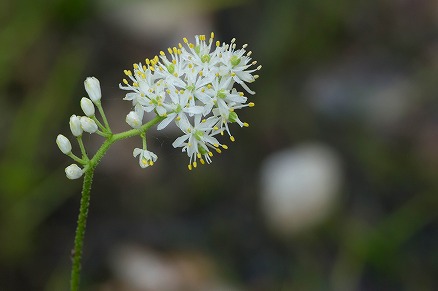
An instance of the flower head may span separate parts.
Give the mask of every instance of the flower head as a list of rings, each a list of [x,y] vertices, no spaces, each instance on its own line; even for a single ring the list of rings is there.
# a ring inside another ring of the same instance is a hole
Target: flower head
[[[154,113],[163,118],[156,129],[161,130],[165,128],[173,121],[181,131],[181,136],[174,141],[173,146],[182,148],[189,158],[189,169],[197,167],[197,159],[202,164],[211,162],[213,151],[221,152],[221,148],[228,148],[219,142],[216,136],[227,132],[233,142],[234,138],[231,134],[229,124],[236,123],[242,127],[247,127],[248,123],[242,121],[236,111],[245,107],[254,107],[254,102],[248,102],[248,98],[235,87],[240,87],[249,94],[255,94],[248,86],[259,77],[253,74],[262,68],[254,66],[258,63],[251,59],[252,52],[246,50],[247,44],[237,49],[236,40],[232,39],[229,44],[214,41],[213,32],[208,39],[205,35],[197,35],[193,44],[187,38],[183,38],[183,43],[167,49],[168,54],[163,51],[152,59],[146,59],[144,64],[140,63],[133,64],[133,70],[125,70],[126,79],[118,86],[122,89],[128,91],[124,99],[132,102],[134,109],[130,114],[132,118],[130,125],[134,120],[134,111],[142,120],[144,113]],[[135,154],[140,155],[140,149],[136,149]]]

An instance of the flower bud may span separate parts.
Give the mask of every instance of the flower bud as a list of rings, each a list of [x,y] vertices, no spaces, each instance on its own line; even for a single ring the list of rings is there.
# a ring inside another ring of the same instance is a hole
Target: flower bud
[[[65,172],[68,179],[76,179],[80,178],[83,174],[83,170],[78,166],[75,164],[71,164],[71,165],[65,168]]]
[[[98,129],[98,127],[94,120],[93,120],[88,117],[81,117],[80,120],[81,126],[84,131],[90,133],[95,133]]]
[[[61,151],[62,152],[67,155],[68,154],[70,153],[72,148],[71,145],[70,141],[63,135],[59,134],[56,139],[56,142],[58,146]]]
[[[91,117],[95,115],[95,110],[93,102],[89,99],[85,97],[84,96],[81,100],[80,104],[82,109],[86,116]]]
[[[77,137],[82,135],[83,131],[83,130],[81,127],[80,117],[76,116],[77,115],[73,115],[70,117],[70,121],[69,123],[72,134]]]
[[[87,93],[92,101],[95,103],[99,102],[101,98],[101,92],[100,83],[98,79],[94,77],[88,77],[84,82],[84,86]]]
[[[141,127],[142,123],[141,119],[140,118],[136,112],[132,111],[126,116],[126,122],[133,128],[137,128]]]

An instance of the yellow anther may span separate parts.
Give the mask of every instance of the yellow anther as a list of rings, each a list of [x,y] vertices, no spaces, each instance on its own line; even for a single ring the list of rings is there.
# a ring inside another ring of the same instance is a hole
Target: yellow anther
[[[243,125],[245,127],[249,127],[249,124],[246,122],[244,122]]]
[[[205,40],[205,35],[200,35],[199,38],[201,41]]]
[[[229,108],[230,113],[231,112],[234,112],[234,108]]]
[[[219,148],[219,144],[213,144],[213,146],[217,148],[218,146]]]
[[[182,52],[181,49],[178,49],[177,52],[179,54],[183,53]]]
[[[214,130],[218,130],[220,129],[216,126],[214,126],[213,128]]]
[[[228,146],[224,144],[222,146],[223,149],[228,149]]]
[[[222,152],[219,148],[215,148],[216,152],[220,154]]]
[[[237,75],[233,72],[231,74],[231,76],[235,77],[233,76]]]
[[[139,68],[138,64],[134,63],[133,66],[134,69],[138,69]]]
[[[216,41],[216,46],[219,47],[220,46],[220,42],[218,41]]]
[[[260,70],[262,67],[262,65],[259,65],[257,68],[257,70]]]
[[[254,79],[258,79],[259,77],[259,75],[254,75]]]
[[[253,102],[251,102],[249,103],[248,104],[249,107],[254,107],[255,105],[255,103]]]
[[[193,49],[195,47],[194,44],[190,43],[189,46],[189,47]]]
[[[206,119],[204,119],[200,122],[205,123],[206,121]]]
[[[219,73],[216,73],[215,76],[218,77],[220,76]]]
[[[245,44],[241,47],[244,49],[249,45],[247,44]]]
[[[197,153],[197,157],[200,159],[201,158],[201,154],[199,153]]]
[[[188,170],[192,170],[192,165],[190,163],[188,166]]]
[[[199,74],[201,76],[203,76],[203,71],[200,71]]]
[[[178,77],[178,76],[177,72],[176,72],[172,74],[176,77]]]
[[[150,65],[150,61],[147,57],[145,60],[145,61],[147,65]]]
[[[222,130],[220,133],[223,137],[224,133]]]
[[[214,35],[215,36],[213,31],[212,33],[211,31],[210,38],[213,39],[214,39]]]
[[[147,165],[148,163],[148,161],[144,158],[143,157],[141,161],[143,165]]]
[[[154,163],[151,159],[151,161],[149,161],[149,165],[152,166],[154,165]]]
[[[186,37],[183,38],[184,43],[188,43],[188,41]]]
[[[235,140],[236,139],[232,136],[230,136],[230,139],[233,143]]]
[[[174,54],[177,54],[178,50],[176,47],[173,47],[172,49]]]
[[[128,85],[128,81],[125,79],[122,80],[124,84]]]
[[[138,87],[139,86],[137,82],[134,82],[133,85],[134,87]]]
[[[160,51],[160,55],[165,56],[165,53],[162,51]]]
[[[211,89],[212,87],[211,83],[210,85],[209,83],[207,86],[208,89]]]
[[[248,58],[250,55],[251,57],[252,51],[249,51],[247,54]]]
[[[239,96],[244,96],[244,93],[243,92],[239,92]]]
[[[197,166],[197,162],[195,160],[193,163],[193,167],[196,168]]]
[[[234,37],[231,41],[231,44],[233,44],[236,40]]]
[[[169,46],[168,50],[169,54],[172,54],[172,50]]]
[[[144,64],[143,66],[143,70],[146,71],[147,68]]]
[[[254,61],[250,64],[254,65],[257,64],[257,61]]]
[[[179,117],[178,115],[175,119],[178,121],[181,119],[180,115]]]
[[[203,166],[205,163],[204,159],[200,158],[200,161]]]
[[[178,43],[178,47],[181,49],[182,48],[182,44],[180,43]]]
[[[211,158],[213,155],[214,154],[210,151],[209,150],[208,154]]]
[[[155,71],[155,68],[152,66],[149,67],[151,71]]]

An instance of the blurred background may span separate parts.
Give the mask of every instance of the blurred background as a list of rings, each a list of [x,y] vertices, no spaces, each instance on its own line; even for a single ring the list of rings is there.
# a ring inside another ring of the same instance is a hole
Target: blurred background
[[[135,138],[115,144],[109,151],[95,173],[84,252],[82,280],[83,290],[171,291],[184,290],[437,290],[438,250],[438,2],[433,0],[351,1],[346,0],[208,1],[195,0],[123,1],[1,0],[0,5],[0,234],[0,290],[68,290],[73,242],[80,197],[81,181],[67,181],[63,169],[72,162],[57,149],[55,138],[59,132],[71,138],[68,121],[71,114],[82,114],[78,101],[86,94],[82,84],[87,76],[96,76],[101,82],[104,107],[114,132],[126,131],[125,117],[131,108],[118,86],[123,77],[123,70],[186,38],[215,31],[217,40],[228,42],[236,36],[238,46],[248,43],[254,57],[263,67],[258,80],[250,87],[258,93],[250,99],[257,105],[242,112],[242,119],[250,124],[249,129],[231,128],[237,140],[220,157],[215,156],[211,165],[187,172],[187,156],[171,146],[178,133],[173,130],[148,132],[148,147],[160,157],[152,168],[141,169],[131,151],[142,142]],[[93,153],[103,141],[97,136],[83,136],[88,152]]]

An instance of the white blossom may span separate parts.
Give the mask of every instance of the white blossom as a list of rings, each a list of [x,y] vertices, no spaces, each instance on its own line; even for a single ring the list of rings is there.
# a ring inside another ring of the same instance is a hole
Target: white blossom
[[[70,119],[69,123],[72,134],[77,137],[82,135],[83,131],[82,127],[81,126],[80,117],[76,116],[77,115],[72,115],[70,118]]]
[[[140,167],[145,168],[154,164],[158,158],[157,155],[150,151],[138,148],[135,148],[133,152],[133,156],[135,157],[139,156],[139,163]]]
[[[133,128],[140,128],[142,124],[141,118],[138,115],[135,111],[131,111],[126,117],[126,122]]]
[[[91,117],[95,115],[95,108],[93,103],[89,98],[83,97],[80,102],[80,105],[82,109],[86,116]]]
[[[62,153],[67,154],[71,153],[72,147],[70,142],[68,138],[63,135],[59,134],[57,137],[56,142],[58,146]]]
[[[83,174],[83,169],[82,169],[78,166],[75,164],[71,164],[71,165],[65,168],[65,172],[68,179],[76,179],[80,178]]]
[[[81,117],[80,120],[81,126],[83,130],[84,131],[90,133],[95,133],[98,129],[98,127],[94,120],[88,117]]]
[[[97,104],[99,101],[100,103],[101,96],[101,92],[100,83],[98,79],[94,77],[87,77],[87,78],[84,82],[84,86],[87,93],[92,101]]]

